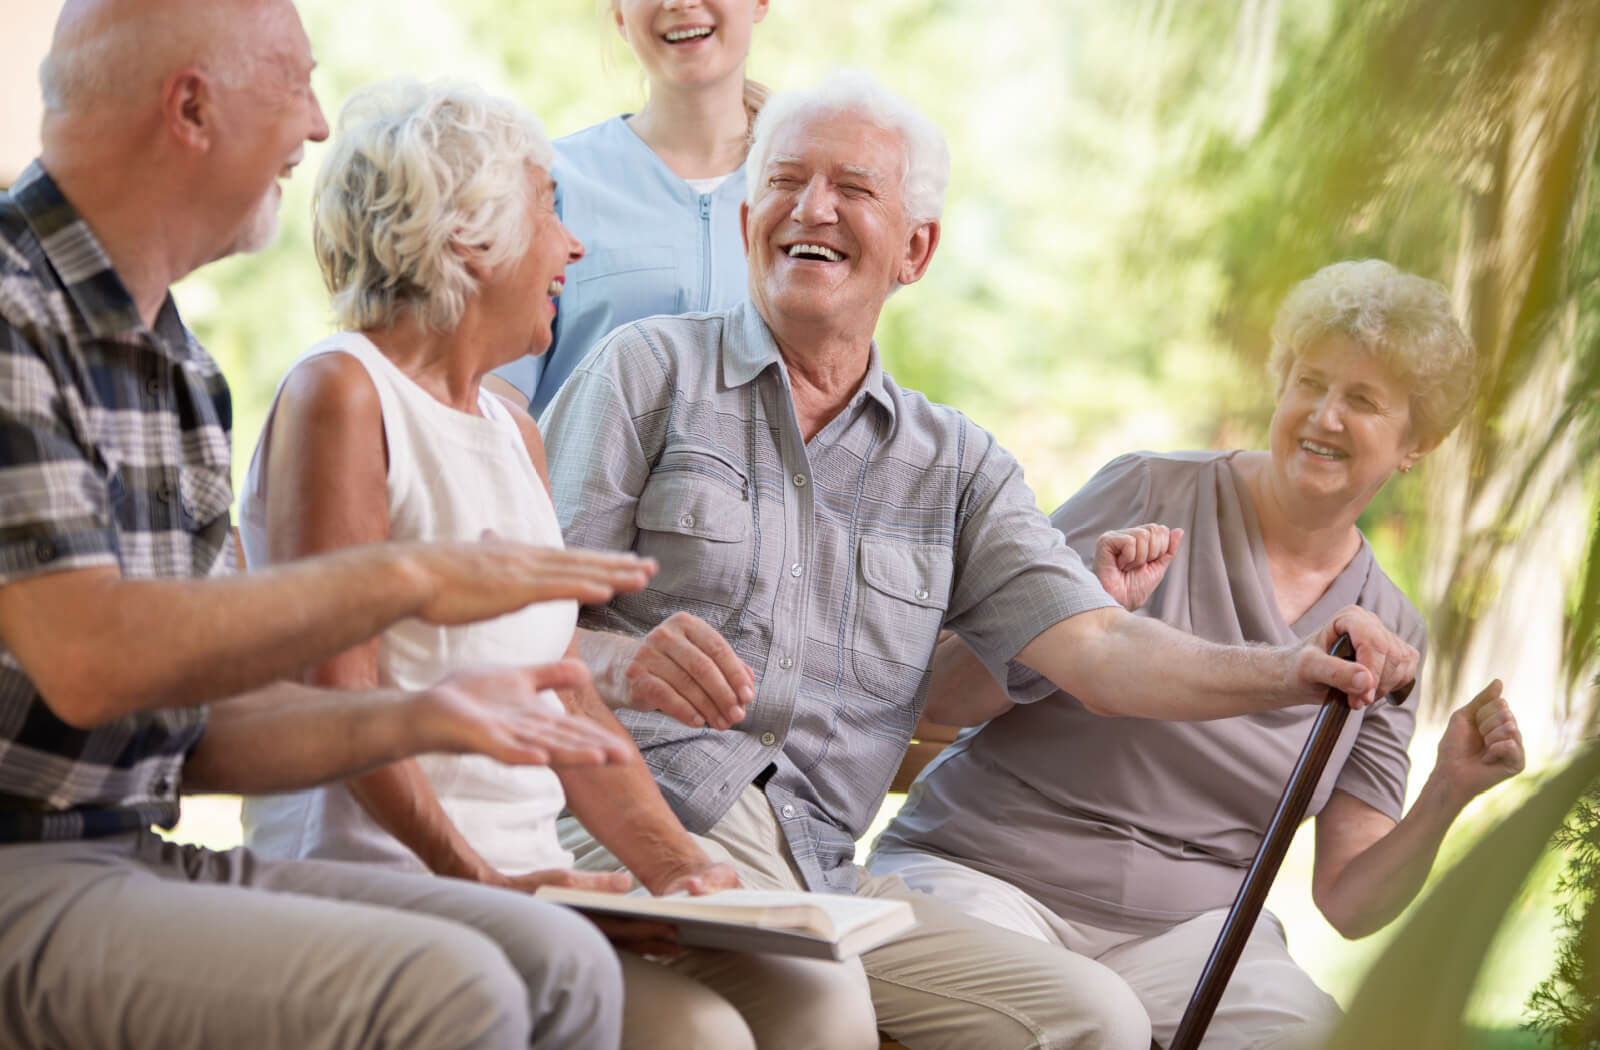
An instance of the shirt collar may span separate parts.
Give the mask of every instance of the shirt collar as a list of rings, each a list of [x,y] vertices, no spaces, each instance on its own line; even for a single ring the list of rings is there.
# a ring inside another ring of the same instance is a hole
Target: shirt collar
[[[766,322],[752,301],[747,299],[729,311],[729,330],[723,341],[722,361],[724,383],[731,388],[747,384],[768,368],[782,362],[781,354]],[[888,388],[888,379],[882,368],[879,351],[874,340],[869,349],[869,368],[856,397],[869,396],[884,409],[892,426],[897,417],[896,404]]]
[[[190,337],[179,317],[169,292],[158,315],[154,334],[146,328],[127,290],[98,239],[36,158],[9,191],[22,217],[37,238],[42,251],[93,337],[105,340],[148,343],[174,359],[188,356]]]

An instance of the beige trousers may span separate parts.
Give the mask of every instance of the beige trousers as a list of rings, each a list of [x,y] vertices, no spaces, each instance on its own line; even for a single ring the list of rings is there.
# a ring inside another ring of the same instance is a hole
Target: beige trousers
[[[22,1049],[118,1047],[134,1050],[377,1050],[384,1047],[425,1047],[431,1050],[613,1050],[618,1044],[623,991],[615,952],[593,926],[574,913],[516,893],[451,879],[397,873],[349,863],[267,860],[244,848],[221,852],[165,843],[147,830],[98,840],[0,845],[0,1047]]]
[[[694,978],[735,1004],[762,1050],[814,1047],[821,1050],[877,1047],[876,1027],[914,1050],[1063,1050],[1067,1047],[1148,1050],[1151,1032],[1142,1007],[1127,983],[1102,964],[1055,945],[965,915],[958,908],[907,887],[899,878],[862,873],[858,891],[861,895],[907,900],[918,918],[918,927],[856,961],[839,964],[744,953],[690,952],[672,965],[674,971]],[[733,864],[747,888],[804,889],[770,805],[759,789],[751,786],[700,843],[713,858]],[[571,818],[561,821],[562,845],[573,851],[579,868],[616,871],[620,864]]]
[[[1132,988],[1149,1019],[1155,1039],[1164,1046],[1171,1041],[1228,911],[1216,908],[1152,936],[1126,933],[1066,920],[1012,884],[947,859],[917,852],[874,853],[868,864],[875,873],[898,876],[908,884],[945,901],[969,915],[1092,959],[1116,972]],[[1256,1050],[1321,1046],[1341,1015],[1337,1004],[1290,958],[1281,922],[1265,911],[1250,938],[1204,1037],[1207,1050]]]

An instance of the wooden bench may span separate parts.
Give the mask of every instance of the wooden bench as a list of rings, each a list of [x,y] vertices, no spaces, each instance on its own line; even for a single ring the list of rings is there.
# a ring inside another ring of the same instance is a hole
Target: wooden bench
[[[919,724],[897,771],[889,789],[891,793],[905,793],[918,774],[940,754],[949,743],[953,742],[960,731],[958,728],[939,725],[923,720]]]

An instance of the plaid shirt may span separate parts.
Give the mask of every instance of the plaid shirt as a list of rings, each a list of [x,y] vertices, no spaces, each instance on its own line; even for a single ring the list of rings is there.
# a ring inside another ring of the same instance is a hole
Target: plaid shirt
[[[921,714],[932,653],[942,626],[956,631],[996,670],[1047,627],[1112,601],[1036,505],[1016,462],[983,430],[955,411],[900,388],[880,369],[875,348],[866,380],[849,405],[806,444],[796,421],[787,371],[765,322],[748,301],[723,313],[647,319],[614,331],[570,378],[543,419],[556,503],[569,546],[636,550],[662,565],[648,589],[584,611],[584,625],[641,635],[681,608],[717,627],[757,676],[757,696],[744,722],[726,732],[690,728],[656,713],[622,712],[669,802],[690,831],[707,832],[751,781],[761,778],[798,868],[811,888],[849,891],[855,886],[854,842],[874,817]]]
[[[229,392],[218,367],[183,325],[169,297],[152,331],[146,327],[97,239],[37,162],[0,199],[0,586],[48,572],[110,566],[130,578],[187,578],[232,571]],[[154,824],[169,827],[177,821],[180,766],[205,729],[203,707],[141,712],[88,731],[71,727],[55,717],[14,655],[0,643],[0,842],[95,837]]]

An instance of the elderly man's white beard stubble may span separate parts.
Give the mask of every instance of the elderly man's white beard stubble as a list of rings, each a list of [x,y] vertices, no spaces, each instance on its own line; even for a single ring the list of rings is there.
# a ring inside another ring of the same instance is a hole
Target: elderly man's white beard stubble
[[[281,204],[281,186],[274,180],[253,208],[233,237],[211,261],[216,261],[234,254],[248,254],[260,252],[269,246],[276,238],[279,226],[279,211]]]

